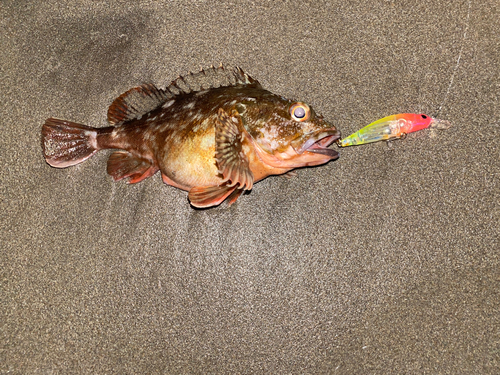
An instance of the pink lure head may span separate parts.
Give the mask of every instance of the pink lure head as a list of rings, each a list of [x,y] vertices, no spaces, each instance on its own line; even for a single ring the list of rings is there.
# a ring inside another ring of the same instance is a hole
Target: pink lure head
[[[409,133],[418,131],[424,129],[428,128],[434,119],[428,115],[422,114],[406,113],[396,115],[396,118],[406,120],[406,126],[401,130],[405,133]]]

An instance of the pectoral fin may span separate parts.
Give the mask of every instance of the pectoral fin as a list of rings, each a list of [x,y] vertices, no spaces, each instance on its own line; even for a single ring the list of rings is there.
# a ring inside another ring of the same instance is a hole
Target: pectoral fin
[[[224,109],[220,108],[218,114],[215,131],[216,155],[216,159],[219,170],[223,177],[223,183],[227,182],[228,187],[236,186],[240,189],[249,190],[253,187],[254,176],[249,167],[248,159],[242,150],[243,126],[241,119],[237,111],[233,111],[230,116]]]

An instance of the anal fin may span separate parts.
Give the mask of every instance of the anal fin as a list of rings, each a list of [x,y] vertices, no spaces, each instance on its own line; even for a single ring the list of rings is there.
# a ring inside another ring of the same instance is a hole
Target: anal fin
[[[205,208],[219,205],[229,196],[236,190],[236,186],[231,186],[223,185],[221,186],[194,187],[190,190],[188,196],[191,204],[195,207],[201,208]]]
[[[116,151],[110,155],[107,165],[107,173],[112,176],[116,182],[125,178],[129,178],[128,183],[137,183],[155,174],[159,169],[148,160],[139,158],[126,151]]]

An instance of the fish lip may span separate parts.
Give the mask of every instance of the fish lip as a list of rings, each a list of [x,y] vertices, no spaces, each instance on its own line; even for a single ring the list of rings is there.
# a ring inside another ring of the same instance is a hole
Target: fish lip
[[[323,155],[328,156],[333,159],[338,157],[338,153],[334,150],[327,147],[340,138],[340,132],[334,128],[332,129],[322,130],[312,133],[300,138],[307,138],[300,147],[294,148],[298,154],[303,154],[305,151]]]

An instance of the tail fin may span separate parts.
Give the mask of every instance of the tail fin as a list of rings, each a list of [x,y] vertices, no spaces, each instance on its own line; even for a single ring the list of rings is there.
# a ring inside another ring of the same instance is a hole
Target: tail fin
[[[98,151],[97,138],[97,129],[88,126],[54,118],[48,118],[42,128],[42,147],[45,158],[48,164],[54,167],[63,168],[81,163]]]

